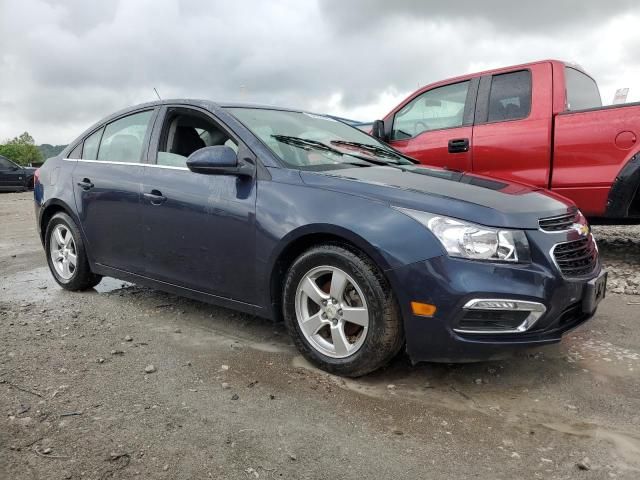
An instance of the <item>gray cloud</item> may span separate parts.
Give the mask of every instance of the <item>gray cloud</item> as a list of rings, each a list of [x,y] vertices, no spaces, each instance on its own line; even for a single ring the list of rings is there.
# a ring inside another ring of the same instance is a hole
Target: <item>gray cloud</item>
[[[577,28],[586,29],[615,14],[624,14],[637,8],[637,2],[630,0],[589,1],[581,0],[537,1],[475,0],[461,0],[448,2],[417,0],[353,0],[349,1],[337,0],[323,0],[321,5],[324,12],[334,25],[344,30],[350,30],[356,25],[366,28],[376,28],[390,18],[406,18],[415,20],[453,24],[462,21],[461,28],[466,27],[464,19],[489,25],[499,32],[536,32],[553,33],[559,29],[564,30]]]
[[[475,70],[550,57],[577,61],[595,74],[608,92],[622,81],[636,80],[640,74],[632,47],[640,43],[640,33],[636,33],[640,12],[627,1],[556,2],[542,1],[531,3],[468,0],[451,4],[402,1],[320,0],[316,3],[292,0],[217,2],[205,0],[115,0],[107,2],[36,0],[0,0],[0,140],[28,129],[39,142],[67,142],[89,124],[119,108],[154,99],[153,86],[165,97],[193,97],[297,106],[368,119],[381,116],[403,96],[425,83]]]

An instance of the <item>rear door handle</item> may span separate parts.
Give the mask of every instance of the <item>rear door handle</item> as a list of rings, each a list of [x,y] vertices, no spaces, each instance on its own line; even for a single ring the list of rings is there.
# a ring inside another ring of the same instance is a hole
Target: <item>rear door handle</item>
[[[453,139],[449,140],[448,145],[448,153],[461,153],[469,151],[469,138],[463,138],[461,139]]]
[[[159,205],[163,203],[167,200],[167,197],[163,196],[161,192],[159,190],[153,189],[151,192],[143,194],[144,198],[148,200],[154,205]]]
[[[84,178],[83,180],[76,184],[84,190],[87,191],[93,188],[95,186],[94,185],[88,178]]]

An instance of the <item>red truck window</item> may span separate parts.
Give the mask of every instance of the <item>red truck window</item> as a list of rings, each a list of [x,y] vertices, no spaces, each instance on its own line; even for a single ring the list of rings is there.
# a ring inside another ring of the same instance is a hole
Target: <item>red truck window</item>
[[[567,102],[566,110],[579,110],[602,107],[602,103],[599,90],[597,84],[592,78],[580,71],[570,67],[565,67],[565,78]]]
[[[532,86],[531,77],[531,73],[528,69],[499,75],[494,75],[492,79],[489,100],[489,105],[488,122],[523,119],[529,116],[531,105]]]
[[[458,83],[440,87],[430,90],[415,98],[401,109],[394,118],[391,136],[391,140],[400,140],[414,137],[426,131],[458,127],[462,126],[463,122],[465,107],[470,80]]]

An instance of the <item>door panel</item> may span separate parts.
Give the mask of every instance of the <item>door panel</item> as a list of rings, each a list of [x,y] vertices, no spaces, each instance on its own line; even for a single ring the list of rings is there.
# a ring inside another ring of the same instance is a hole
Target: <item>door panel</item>
[[[153,197],[143,198],[144,248],[144,261],[147,266],[147,276],[162,281],[244,302],[255,303],[255,179],[232,176],[197,174],[180,167],[145,166],[144,192],[149,194],[154,190],[166,200],[155,201]]]
[[[89,254],[94,262],[139,274],[144,273],[144,264],[141,259],[142,236],[140,202],[143,171],[142,165],[128,164],[114,164],[95,161],[78,160],[72,174],[76,203],[82,228],[87,241]]]
[[[470,171],[472,167],[472,157],[471,150],[472,126],[463,126],[463,127],[431,131],[425,132],[411,139],[390,141],[390,145],[405,154],[418,160],[423,164],[441,167],[445,167],[456,170]],[[457,140],[468,140],[469,146],[466,151],[460,152],[450,152],[449,149],[450,142]]]
[[[213,175],[193,173],[186,166],[187,156],[205,146],[225,145],[237,150],[239,157],[255,161],[253,154],[223,125],[209,113],[195,108],[168,105],[162,109],[153,132],[149,153],[149,164],[145,168],[143,191],[144,257],[148,277],[180,286],[248,303],[257,303],[255,276],[255,223],[256,179],[229,175]]]
[[[481,174],[535,185],[541,187],[548,188],[550,179],[552,119],[552,68],[549,62],[530,66],[531,93],[525,91],[526,85],[527,69],[483,78],[479,89],[475,123],[473,131],[473,171]]]
[[[153,120],[157,110],[145,110],[123,116],[90,134],[83,142],[82,159],[78,159],[72,175],[76,204],[90,257],[94,262],[138,274],[145,274],[145,265],[142,257],[143,235],[141,208],[142,185],[144,171],[141,161],[146,156]]]

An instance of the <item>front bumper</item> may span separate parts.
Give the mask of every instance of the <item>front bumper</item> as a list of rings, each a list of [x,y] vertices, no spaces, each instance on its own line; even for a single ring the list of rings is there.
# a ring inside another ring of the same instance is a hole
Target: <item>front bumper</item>
[[[578,279],[564,279],[554,266],[534,263],[525,265],[514,265],[477,262],[441,256],[387,272],[400,303],[405,325],[406,349],[412,361],[466,362],[501,358],[518,348],[536,346],[559,342],[563,334],[594,316],[595,310],[585,309],[585,298],[592,294],[593,279],[601,275],[602,268],[599,262],[592,274]],[[495,333],[461,332],[460,323],[465,313],[465,306],[476,299],[505,299],[533,302],[544,305],[544,312],[531,327],[524,331]],[[414,316],[410,306],[412,300],[436,305],[437,310],[433,317]]]

